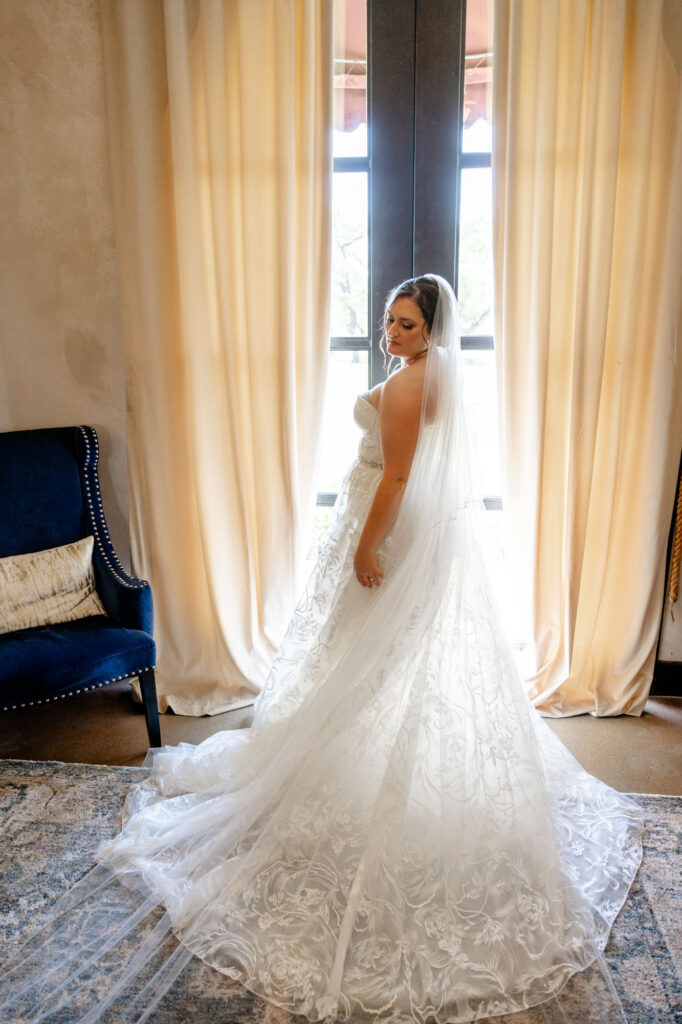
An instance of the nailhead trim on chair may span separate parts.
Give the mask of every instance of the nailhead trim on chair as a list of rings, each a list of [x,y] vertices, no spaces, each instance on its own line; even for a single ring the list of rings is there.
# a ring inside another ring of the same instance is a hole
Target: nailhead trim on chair
[[[86,448],[86,458],[83,477],[86,489],[86,497],[90,520],[94,528],[94,536],[101,555],[112,573],[123,585],[131,589],[141,589],[148,586],[148,582],[144,580],[138,580],[128,575],[116,556],[105,519],[99,484],[97,466],[99,458],[99,447],[97,433],[93,431],[92,437],[94,445],[94,459],[91,460],[90,438],[85,428],[80,426]],[[94,498],[91,492],[88,476],[89,471],[93,473],[94,480],[93,484]],[[102,541],[101,532],[103,532],[108,542],[111,558]]]
[[[47,697],[43,699],[17,705],[9,705],[2,708],[3,711],[12,710],[49,702],[96,689],[113,683],[119,681],[137,676],[141,672],[156,669],[156,664],[135,670],[131,672],[94,685],[60,694],[53,697]]]
[[[85,484],[89,518],[93,529],[95,541],[102,556],[113,575],[125,586],[131,589],[141,589],[148,586],[148,582],[130,577],[117,558],[109,533],[104,513],[98,476],[99,445],[96,432],[91,429],[94,452],[94,459],[92,454],[89,430],[82,426],[80,428],[84,440],[86,451],[83,478]],[[5,706],[0,710],[5,711],[23,708],[61,699],[106,686],[118,681],[131,678],[145,671],[156,669],[155,665],[143,667],[103,682],[39,700]],[[109,546],[109,553],[102,541],[103,533]],[[92,492],[88,475],[90,471],[93,475]]]

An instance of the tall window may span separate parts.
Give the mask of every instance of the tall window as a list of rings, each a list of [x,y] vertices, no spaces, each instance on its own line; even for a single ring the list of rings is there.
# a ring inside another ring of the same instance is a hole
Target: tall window
[[[318,482],[316,534],[325,532],[342,475],[357,451],[358,437],[351,413],[355,397],[368,389],[371,369],[371,343],[369,273],[369,180],[367,74],[367,0],[334,0],[334,149],[332,255],[332,305],[329,374],[323,431],[321,464]]]
[[[325,531],[341,477],[356,452],[359,435],[351,417],[355,396],[386,377],[378,346],[379,328],[386,292],[401,279],[432,270],[451,280],[458,295],[468,395],[475,411],[476,441],[488,509],[493,513],[501,508],[496,411],[492,315],[491,172],[492,0],[453,0],[444,6],[439,0],[334,0],[334,154],[331,354],[318,488],[317,537]],[[493,535],[499,532],[496,514],[488,520]]]
[[[475,424],[474,440],[488,515],[483,522],[489,533],[488,551],[493,554],[492,563],[498,569],[497,588],[502,591],[507,585],[503,563],[501,480],[496,392],[493,313],[492,212],[491,150],[492,146],[493,0],[467,0],[466,9],[464,84],[459,179],[457,290],[465,367],[465,385]]]

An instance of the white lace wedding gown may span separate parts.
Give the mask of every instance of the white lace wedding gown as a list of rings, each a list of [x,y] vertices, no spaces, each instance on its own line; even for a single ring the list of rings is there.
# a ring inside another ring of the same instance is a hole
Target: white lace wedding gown
[[[99,852],[104,862],[166,906],[175,932],[193,953],[270,1001],[312,1019],[456,1022],[509,1013],[548,1000],[602,951],[641,859],[642,812],[635,803],[586,773],[531,707],[499,626],[480,561],[462,544],[435,612],[425,619],[419,590],[404,591],[392,529],[378,551],[385,575],[381,588],[365,589],[355,581],[352,557],[382,471],[377,416],[374,406],[359,396],[353,413],[363,432],[358,456],[341,486],[334,522],[256,706],[252,729],[221,732],[196,747],[181,744],[152,754],[150,778],[130,794],[123,832]],[[429,550],[424,551],[425,595],[431,571]]]

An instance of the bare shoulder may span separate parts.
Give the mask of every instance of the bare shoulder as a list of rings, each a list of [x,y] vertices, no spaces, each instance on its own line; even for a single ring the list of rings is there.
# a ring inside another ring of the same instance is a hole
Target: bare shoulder
[[[402,368],[394,373],[383,383],[380,399],[381,404],[393,408],[407,409],[415,406],[420,409],[424,383],[424,368],[425,360],[421,360],[416,363]]]
[[[413,367],[405,367],[389,377],[383,385],[379,410],[379,423],[385,472],[397,473],[401,479],[407,479],[419,432],[424,376],[423,372],[410,372]]]

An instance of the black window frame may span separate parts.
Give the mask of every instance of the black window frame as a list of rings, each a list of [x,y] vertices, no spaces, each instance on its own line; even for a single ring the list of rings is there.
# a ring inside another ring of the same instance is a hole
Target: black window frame
[[[387,378],[379,343],[385,297],[396,282],[427,272],[441,273],[458,291],[459,203],[462,169],[492,165],[490,153],[462,153],[462,124],[465,72],[466,0],[367,0],[367,125],[368,153],[366,157],[334,157],[333,173],[366,172],[368,176],[368,336],[330,338],[330,350],[368,352],[370,388]],[[473,335],[461,337],[463,350],[494,350],[493,336]],[[337,494],[333,492],[318,492],[317,506],[333,505]],[[501,498],[497,495],[484,497],[486,509],[501,509]]]

